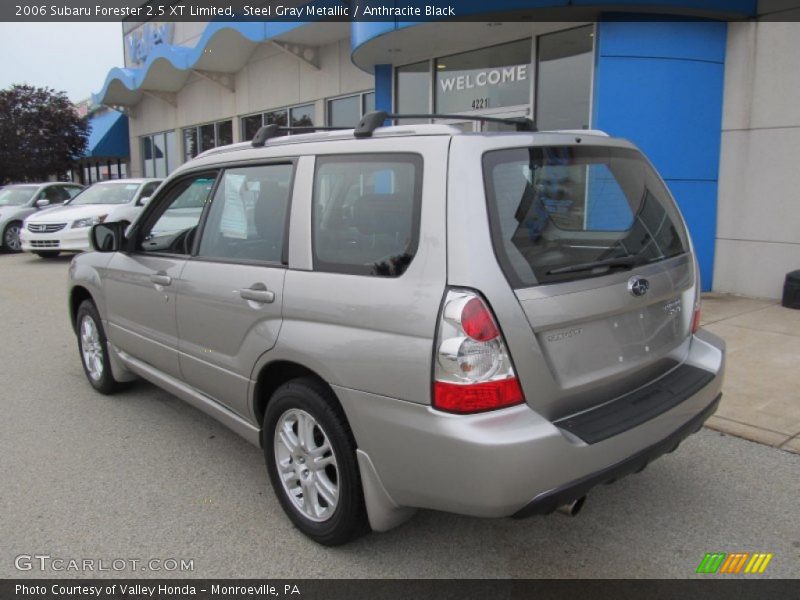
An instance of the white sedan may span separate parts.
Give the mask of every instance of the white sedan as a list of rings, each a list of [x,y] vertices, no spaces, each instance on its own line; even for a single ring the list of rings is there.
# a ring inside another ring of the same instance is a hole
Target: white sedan
[[[89,231],[93,225],[104,222],[124,221],[133,222],[141,211],[146,201],[155,191],[161,183],[160,179],[142,178],[138,179],[122,179],[99,182],[86,189],[63,206],[44,210],[32,215],[24,221],[20,236],[22,250],[34,253],[45,259],[58,256],[60,252],[78,252],[90,250]]]

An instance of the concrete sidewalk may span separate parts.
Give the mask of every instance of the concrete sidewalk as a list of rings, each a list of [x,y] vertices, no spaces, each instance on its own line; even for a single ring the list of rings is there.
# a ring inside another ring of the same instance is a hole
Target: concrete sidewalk
[[[727,344],[727,368],[722,401],[717,413],[705,424],[709,428],[792,452],[800,453],[800,311],[782,307],[778,301],[754,299],[722,294],[712,293],[703,295],[702,314],[702,326],[723,338]]]

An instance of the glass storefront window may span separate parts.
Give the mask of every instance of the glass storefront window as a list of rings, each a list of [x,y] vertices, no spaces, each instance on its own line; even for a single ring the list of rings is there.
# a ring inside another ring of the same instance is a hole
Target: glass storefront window
[[[152,139],[149,135],[142,138],[144,173],[145,177],[153,177],[154,170],[153,159]]]
[[[215,127],[213,123],[211,124],[202,125],[198,128],[199,134],[199,153],[215,147],[216,146]]]
[[[454,113],[526,105],[530,105],[531,81],[531,40],[524,40],[440,58],[435,61],[436,75],[435,112]]]
[[[177,145],[177,137],[175,131],[167,131],[142,137],[142,157],[143,167],[142,171],[145,177],[165,177],[180,164],[179,151]]]
[[[169,131],[165,133],[166,143],[167,161],[166,166],[167,170],[167,174],[169,174],[179,166],[179,157],[177,139],[176,133],[173,131]]]
[[[291,115],[291,125],[296,126],[309,126],[314,125],[315,107],[313,104],[303,105],[272,110],[264,113],[246,116],[241,118],[241,124],[242,140],[247,141],[252,140],[259,128],[263,125],[277,125],[280,127],[287,127],[290,123],[290,113]]]
[[[310,126],[314,125],[315,107],[312,103],[308,105],[306,105],[290,108],[291,120],[291,127],[297,127]]]
[[[415,114],[429,112],[430,84],[431,78],[429,61],[425,61],[396,68],[395,106],[398,113]],[[412,121],[404,121],[405,124]]]
[[[539,130],[589,128],[591,93],[591,81],[593,65],[593,26],[585,26],[538,37],[537,66],[536,122]]]
[[[362,103],[363,107],[362,110],[363,114],[375,111],[375,92],[368,92],[362,95]]]
[[[183,130],[184,144],[184,162],[193,158],[198,154],[197,133],[197,128],[191,127]]]
[[[328,101],[328,125],[334,127],[352,127],[356,125],[360,119],[361,115],[361,99],[359,95],[333,99]]]
[[[216,123],[217,129],[217,133],[216,146],[228,145],[233,143],[233,122],[229,120]]]
[[[347,128],[356,126],[364,114],[375,110],[375,95],[373,91],[366,92],[327,100],[327,125],[333,127],[338,127]]]
[[[272,124],[276,124],[280,127],[284,127],[287,126],[288,120],[288,111],[285,109],[282,110],[272,111],[264,114],[264,124],[267,125]]]
[[[184,145],[184,161],[187,161],[205,151],[216,147],[233,143],[233,120],[226,120],[214,123],[210,123],[183,129]]]
[[[245,141],[252,140],[256,133],[263,123],[263,118],[262,114],[257,114],[244,117],[241,119],[242,135],[242,139]]]
[[[166,166],[166,155],[165,138],[164,134],[157,134],[153,136],[153,150],[155,169],[154,167],[155,177],[165,177],[167,173]]]

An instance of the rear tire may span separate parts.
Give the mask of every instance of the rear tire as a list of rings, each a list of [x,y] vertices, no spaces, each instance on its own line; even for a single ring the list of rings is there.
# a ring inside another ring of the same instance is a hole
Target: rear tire
[[[264,418],[262,438],[268,472],[274,490],[283,509],[295,526],[314,541],[327,546],[338,546],[353,540],[370,531],[368,523],[356,454],[355,441],[344,414],[330,391],[313,379],[303,378],[287,382],[277,389],[269,401]]]
[[[3,246],[9,253],[19,253],[22,251],[21,244],[19,237],[21,229],[21,221],[15,221],[8,224],[3,231]]]
[[[40,252],[35,252],[35,254],[41,258],[46,259],[50,259],[58,257],[60,255],[60,251],[42,251]]]
[[[77,327],[77,338],[81,362],[87,379],[94,389],[103,394],[111,394],[121,389],[125,386],[114,379],[111,369],[106,336],[103,328],[101,319],[94,303],[90,300],[84,300],[78,308],[76,319]]]

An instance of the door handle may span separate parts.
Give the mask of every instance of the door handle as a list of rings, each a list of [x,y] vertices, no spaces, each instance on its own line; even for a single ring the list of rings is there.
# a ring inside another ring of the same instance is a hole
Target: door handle
[[[150,281],[157,285],[166,286],[170,285],[172,281],[171,277],[163,273],[159,273],[150,276]]]
[[[241,289],[238,291],[241,298],[245,300],[251,301],[263,304],[271,303],[275,301],[275,296],[274,292],[267,290],[263,284],[254,284],[251,288]]]

